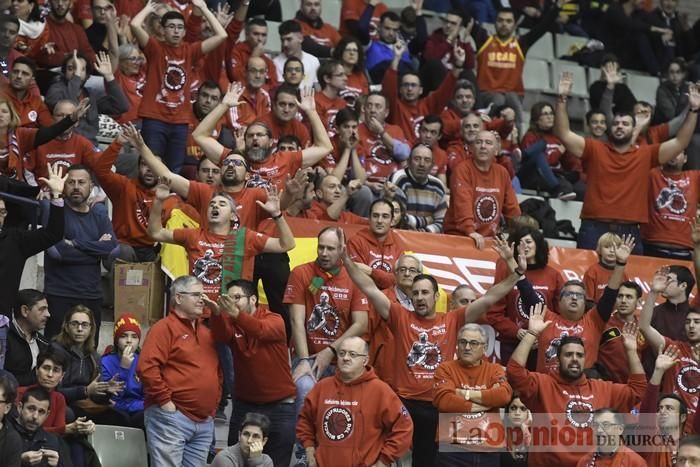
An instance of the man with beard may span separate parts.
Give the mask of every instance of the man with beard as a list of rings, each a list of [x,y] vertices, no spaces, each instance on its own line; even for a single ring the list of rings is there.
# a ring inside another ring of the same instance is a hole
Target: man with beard
[[[677,280],[670,277],[668,268],[664,267],[655,274],[640,316],[639,327],[652,351],[658,353],[668,346],[673,345],[678,348],[678,357],[679,363],[664,375],[661,385],[662,392],[678,394],[688,408],[688,417],[685,428],[685,433],[689,433],[692,429],[698,403],[698,397],[697,393],[700,382],[700,310],[693,308],[689,309],[684,321],[685,339],[664,335],[653,326],[652,317],[655,302],[659,294],[665,292]]]
[[[253,261],[255,256],[261,253],[284,253],[295,247],[295,240],[281,212],[276,190],[273,186],[268,192],[266,202],[256,201],[257,205],[267,212],[274,221],[280,234],[280,238],[274,238],[242,226],[236,212],[236,202],[225,192],[215,192],[209,201],[205,225],[198,228],[186,228],[171,230],[164,228],[161,222],[163,202],[171,196],[169,180],[164,179],[155,187],[155,197],[149,219],[149,234],[155,241],[181,245],[187,250],[191,274],[202,282],[205,292],[211,300],[216,301],[221,291],[225,291],[222,281],[228,272],[239,276],[230,278],[253,280]],[[225,264],[226,258],[232,252],[234,257],[230,265]]]
[[[547,319],[550,313],[543,304],[537,304],[531,312],[527,331],[514,351],[506,369],[508,379],[513,389],[533,414],[544,414],[545,418],[535,416],[533,426],[553,427],[550,414],[566,414],[564,419],[558,419],[557,427],[574,431],[576,445],[582,445],[587,429],[593,420],[593,412],[598,409],[608,407],[622,413],[628,413],[641,399],[646,389],[646,377],[637,353],[637,330],[625,328],[624,345],[631,373],[627,384],[623,385],[597,379],[590,379],[583,373],[588,352],[581,337],[570,335],[563,337],[556,351],[558,370],[554,373],[531,372],[525,368],[530,351],[538,340],[538,336],[548,328],[555,326]],[[562,446],[553,446],[549,449],[539,446],[529,452],[528,465],[567,466],[575,465],[584,453],[566,449]]]
[[[438,411],[433,405],[433,377],[440,363],[451,360],[456,347],[458,330],[465,324],[476,320],[514,287],[519,277],[514,271],[518,267],[506,242],[497,241],[494,248],[509,266],[511,273],[506,279],[490,288],[485,295],[465,308],[459,308],[446,313],[437,313],[436,306],[439,294],[437,282],[434,277],[426,274],[417,274],[412,281],[411,292],[414,313],[409,313],[398,303],[393,303],[351,259],[347,254],[343,254],[343,262],[352,281],[365,294],[376,311],[387,324],[395,338],[394,350],[396,358],[394,384],[397,393],[408,410],[414,423],[413,447],[413,467],[432,465],[437,449],[435,442],[438,420]]]
[[[614,116],[609,129],[607,143],[590,138],[585,138],[570,130],[567,108],[567,99],[571,92],[573,84],[573,75],[567,71],[561,75],[558,88],[559,96],[555,111],[554,135],[561,140],[568,152],[582,159],[587,171],[589,182],[585,196],[581,215],[582,221],[578,236],[578,248],[595,249],[599,237],[610,230],[620,235],[625,234],[633,235],[636,241],[635,254],[641,254],[640,224],[648,222],[648,206],[639,200],[649,199],[649,172],[656,166],[665,164],[676,156],[688,146],[697,123],[697,114],[700,109],[700,93],[695,85],[689,85],[689,100],[690,110],[676,137],[660,144],[639,146],[634,143],[635,129],[635,116],[627,113],[619,113]]]
[[[22,465],[27,465],[39,467],[62,467],[66,465],[70,465],[69,461],[63,459],[59,454],[59,441],[55,434],[49,433],[42,428],[51,410],[51,396],[44,388],[36,387],[26,391],[17,405],[18,417],[9,419],[13,427],[20,436],[22,442],[21,455]]]
[[[391,178],[391,182],[396,188],[394,193],[391,189],[385,190],[386,194],[390,196],[394,195],[405,204],[407,225],[411,230],[439,233],[443,232],[443,221],[447,208],[446,188],[438,178],[430,175],[433,165],[433,158],[431,149],[421,143],[413,147],[409,158],[407,167],[396,172]]]
[[[626,323],[638,323],[638,317],[637,309],[641,303],[643,293],[641,287],[635,281],[626,281],[621,284],[617,294],[615,310],[608,320],[601,338],[598,357],[598,362],[604,369],[608,380],[624,384],[628,382],[630,369],[624,355],[624,351],[622,335],[622,329]],[[639,335],[638,344],[639,357],[646,346],[644,340]]]
[[[445,232],[472,237],[478,249],[484,249],[485,238],[496,236],[502,217],[508,219],[521,214],[508,172],[502,165],[495,163],[496,156],[500,151],[500,140],[497,134],[491,131],[479,130],[474,144],[475,152],[473,157],[459,163],[452,172],[450,180],[451,203],[445,218]],[[474,118],[467,116],[464,121]]]
[[[143,158],[139,158],[137,179],[131,179],[125,176],[112,172],[111,168],[117,158],[123,143],[129,139],[134,140],[132,134],[136,133],[135,128],[130,123],[125,130],[99,157],[87,162],[94,173],[100,185],[104,190],[113,204],[112,222],[119,245],[118,257],[129,262],[140,262],[155,261],[157,254],[154,240],[148,235],[148,225],[149,213],[155,194],[154,188],[157,183],[157,178]],[[168,214],[179,202],[178,197],[171,197],[165,203],[164,209]]]
[[[87,167],[80,165],[73,165],[68,168],[64,189],[65,213],[65,231],[63,240],[47,250],[45,262],[45,292],[52,312],[44,332],[45,338],[50,339],[61,331],[64,315],[77,304],[85,305],[93,311],[97,330],[101,322],[102,289],[100,284],[101,276],[101,262],[108,257],[118,245],[106,209],[100,204],[91,207],[88,201],[92,188],[91,175]]]
[[[51,68],[60,66],[65,56],[71,54],[76,50],[85,57],[88,63],[95,63],[96,55],[89,42],[86,34],[84,28],[66,18],[72,7],[74,0],[50,0],[48,3],[50,8],[46,23],[49,33],[46,43],[52,43],[53,47],[49,49],[42,47],[36,58],[38,65],[45,68]]]
[[[694,247],[691,235],[691,226],[697,214],[697,202],[700,197],[700,171],[694,170],[682,170],[687,160],[687,155],[685,151],[668,161],[660,168],[656,167],[650,171],[650,186],[648,203],[649,215],[649,221],[641,227],[641,233],[644,243],[644,249],[645,255],[684,260],[692,260]]]
[[[77,125],[73,125],[61,135],[44,145],[38,147],[31,153],[30,160],[24,167],[33,172],[36,179],[48,176],[47,167],[55,167],[61,174],[66,174],[66,169],[75,164],[90,164],[92,158],[98,157],[94,146],[88,139],[74,131]],[[54,106],[52,114],[54,123],[60,121],[74,112],[77,107],[76,103],[70,100],[61,100]]]
[[[271,184],[282,190],[288,175],[292,177],[300,167],[311,167],[332,151],[333,147],[321,120],[316,111],[313,88],[302,90],[301,101],[297,100],[295,93],[285,95],[294,100],[294,106],[302,109],[310,122],[314,144],[300,151],[292,152],[274,152],[272,128],[266,123],[259,121],[254,122],[246,128],[244,156],[249,165],[249,170],[254,177],[248,184],[261,185]],[[193,136],[208,158],[217,165],[232,152],[210,135],[215,124],[229,108],[240,105],[239,100],[244,88],[239,84],[233,83],[221,101],[200,124],[194,131]],[[278,89],[277,103],[280,98]]]
[[[322,11],[322,4],[321,0],[302,0],[300,7],[295,16],[295,20],[300,24],[304,38],[302,45],[303,50],[318,58],[330,58],[334,49],[341,40],[341,35],[335,27],[328,23],[324,22],[321,17]]]
[[[31,88],[35,85],[34,79],[36,71],[36,64],[32,59],[22,56],[17,58],[11,66],[9,73],[9,86],[3,86],[3,94],[8,97],[13,104],[20,119],[20,126],[25,127],[41,127],[50,126],[53,122],[49,111],[41,96],[37,93],[31,92]]]

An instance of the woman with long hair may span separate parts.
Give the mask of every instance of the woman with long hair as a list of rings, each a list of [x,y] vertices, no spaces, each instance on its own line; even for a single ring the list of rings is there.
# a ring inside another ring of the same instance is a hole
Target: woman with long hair
[[[549,255],[549,247],[541,231],[530,227],[522,227],[515,230],[508,239],[508,243],[516,246],[519,266],[518,272],[523,274],[517,284],[517,288],[512,291],[487,313],[487,321],[500,335],[500,358],[502,362],[507,362],[518,343],[526,333],[529,319],[530,307],[540,302],[544,302],[550,310],[555,308],[559,293],[565,281],[559,271],[548,265]],[[505,262],[500,259],[496,265],[494,283],[498,283],[510,273]],[[527,366],[534,368],[536,352],[533,352]]]
[[[48,127],[38,129],[32,128],[19,128],[20,119],[11,101],[4,97],[0,97],[0,175],[4,175],[11,179],[24,181],[24,173],[23,156],[39,146],[48,142],[57,137],[74,125],[85,113],[89,107],[88,100],[84,99],[73,114]]]
[[[333,58],[341,62],[344,66],[347,77],[346,88],[340,92],[340,96],[344,98],[350,106],[356,106],[358,96],[369,94],[369,81],[366,72],[364,50],[359,40],[353,37],[344,37],[335,48],[333,52]]]
[[[531,442],[531,435],[529,426],[531,422],[531,416],[530,411],[521,400],[519,396],[514,393],[511,400],[505,408],[503,423],[506,435],[505,439],[506,449],[500,453],[500,467],[527,467],[528,449]]]
[[[52,349],[63,356],[65,361],[64,377],[57,389],[63,394],[68,405],[67,421],[71,421],[77,417],[88,416],[97,422],[96,416],[109,411],[109,398],[123,390],[124,384],[115,378],[109,381],[99,381],[100,373],[100,358],[95,349],[95,335],[98,331],[92,311],[83,305],[75,305],[64,317],[60,333],[55,336],[51,345]]]
[[[567,152],[562,142],[553,134],[554,122],[554,109],[551,103],[545,102],[536,102],[531,109],[530,129],[524,136],[520,144],[522,155],[522,165],[518,173],[522,188],[540,189],[547,191],[554,197],[566,200],[578,199],[582,201],[585,190],[585,184],[582,177],[580,160]]]

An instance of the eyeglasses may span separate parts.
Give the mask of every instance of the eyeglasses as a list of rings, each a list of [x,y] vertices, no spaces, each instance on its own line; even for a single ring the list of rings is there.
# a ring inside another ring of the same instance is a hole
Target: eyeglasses
[[[566,291],[562,292],[561,296],[564,298],[583,299],[585,298],[585,294],[580,292]]]
[[[69,323],[68,323],[71,328],[80,329],[88,329],[92,326],[91,322],[70,321]]]
[[[610,429],[611,427],[616,426],[620,426],[620,424],[611,422],[593,422],[589,425],[594,429],[601,428],[606,431]]]
[[[186,291],[178,293],[182,294],[191,296],[195,298],[202,298],[205,294],[202,292],[191,292]]]
[[[247,167],[246,162],[240,159],[236,159],[228,158],[230,159],[225,159],[222,163],[223,166],[227,166],[232,165],[236,167]]]
[[[417,274],[421,271],[419,269],[412,267],[399,267],[398,269],[397,267],[397,272],[401,274],[406,274],[404,273],[408,272],[412,274]]]
[[[354,360],[355,359],[359,357],[365,357],[368,355],[366,354],[358,353],[353,351],[349,351],[341,350],[337,352],[339,358],[343,358],[347,356]]]
[[[459,339],[457,342],[458,345],[464,347],[475,348],[480,346],[484,344],[483,342],[472,340]]]

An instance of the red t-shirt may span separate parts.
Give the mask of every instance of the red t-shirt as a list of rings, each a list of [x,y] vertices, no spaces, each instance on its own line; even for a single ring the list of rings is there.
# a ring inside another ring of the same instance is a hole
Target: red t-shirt
[[[153,119],[172,124],[187,124],[190,120],[189,106],[191,90],[190,85],[194,76],[193,66],[203,56],[201,42],[183,43],[177,47],[171,47],[150,37],[143,50],[147,60],[146,85],[143,94],[144,98],[141,103],[138,113],[138,117]]]
[[[74,132],[65,140],[58,138],[38,147],[33,153],[32,162],[26,164],[26,168],[34,173],[37,178],[40,177],[48,178],[48,173],[47,164],[50,164],[52,168],[61,167],[61,172],[64,176],[68,168],[74,164],[84,164],[87,160],[87,165],[91,165],[89,159],[99,156],[95,151],[93,144],[86,138]]]
[[[346,27],[346,21],[359,20],[368,5],[366,0],[342,0],[340,33],[344,36],[350,35],[354,32]],[[380,2],[375,5],[370,22],[369,32],[371,39],[376,39],[378,36],[378,28],[381,16],[388,11],[388,7],[383,3]]]
[[[129,76],[125,75],[118,70],[115,74],[115,79],[118,83],[126,96],[129,104],[129,110],[116,118],[116,121],[121,124],[128,123],[138,119],[138,112],[143,96],[144,89],[146,85],[146,77],[144,72],[133,76]]]
[[[380,137],[369,130],[365,123],[361,123],[358,128],[358,135],[360,139],[357,150],[367,174],[368,181],[383,183],[402,167],[402,163],[393,158],[393,148],[387,148]],[[401,128],[395,125],[385,124],[384,129],[393,139],[397,139],[401,142],[408,144],[408,143]]]
[[[291,271],[284,296],[284,304],[304,305],[305,309],[305,325],[309,355],[314,355],[337,340],[352,324],[352,312],[360,311],[367,312],[368,308],[368,301],[364,294],[354,285],[345,268],[341,265],[339,273],[335,276],[328,278],[325,272],[314,261],[298,266]],[[325,278],[325,283],[313,294],[309,289],[312,279],[317,276]]]
[[[613,313],[606,325],[600,341],[598,361],[606,370],[612,382],[626,384],[630,375],[629,363],[627,359],[621,332],[625,323],[618,313]],[[637,336],[638,354],[641,360],[642,354],[646,348],[646,340],[640,331]],[[638,313],[635,313],[635,321],[638,322]]]
[[[354,71],[348,75],[345,89],[340,91],[340,95],[346,102],[349,106],[355,106],[358,98],[361,96],[366,96],[369,92],[369,82],[366,73],[362,70],[358,71]]]
[[[214,234],[203,229],[195,229],[186,228],[173,230],[174,241],[187,250],[189,265],[192,275],[201,280],[204,288],[204,292],[208,295],[210,299],[215,300],[219,297],[221,287],[222,271],[222,258],[224,251],[224,246],[227,236]],[[269,236],[246,228],[243,265],[241,271],[241,279],[252,280],[253,276],[253,268],[255,256],[262,253]]]
[[[649,191],[648,206],[649,218],[647,223],[642,225],[641,230],[642,238],[647,242],[675,245],[679,247],[693,249],[693,243],[691,237],[691,224],[697,215],[697,205],[700,200],[700,171],[690,170],[675,174],[667,174],[657,167],[651,170],[650,179],[651,186]]]
[[[583,281],[585,286],[587,300],[591,300],[597,303],[603,294],[604,291],[607,286],[613,271],[609,269],[597,262],[590,266],[584,275]],[[625,275],[624,280],[627,280],[627,275]]]
[[[336,46],[341,41],[341,36],[339,33],[334,27],[327,23],[322,23],[320,28],[313,27],[305,21],[296,20],[301,25],[302,33],[304,36],[308,37],[321,46],[332,48]]]
[[[259,89],[253,94],[250,88],[246,87],[239,101],[239,105],[231,108],[229,112],[229,118],[235,128],[242,127],[246,127],[253,122],[261,119],[271,112],[271,98],[269,93],[263,88]]]
[[[672,344],[678,347],[680,351],[679,362],[666,372],[662,380],[661,389],[662,393],[673,393],[679,396],[685,403],[688,410],[688,416],[685,425],[685,434],[690,433],[693,427],[699,400],[698,393],[700,390],[700,362],[694,358],[690,343],[683,341],[678,341],[665,337],[665,348]]]
[[[335,125],[335,117],[339,110],[344,109],[347,105],[346,100],[342,97],[340,95],[334,99],[331,99],[322,92],[317,92],[315,95],[316,110],[330,137],[333,137],[337,131]]]
[[[435,176],[442,175],[446,175],[447,171],[448,163],[448,157],[446,151],[440,148],[438,143],[434,143],[431,149],[433,157],[433,166],[431,170],[431,175]]]
[[[259,162],[248,161],[250,165],[249,170],[251,177],[248,182],[248,186],[256,186],[260,187],[270,183],[276,185],[278,189],[283,190],[287,175],[293,176],[302,167],[303,157],[301,151],[285,152],[276,152],[272,154],[263,161]],[[225,148],[220,159],[224,159],[232,152]]]
[[[458,330],[465,322],[465,316],[464,307],[445,313],[436,313],[433,319],[426,319],[415,313],[407,312],[399,303],[391,303],[388,325],[395,337],[395,351],[396,363],[394,377],[394,382],[397,394],[402,398],[428,401],[432,401],[433,378],[435,371],[442,362],[454,360]]]
[[[267,217],[262,209],[257,205],[256,201],[259,200],[264,203],[267,199],[267,195],[264,189],[255,187],[245,187],[241,190],[236,192],[227,190],[222,186],[214,186],[204,183],[196,181],[190,181],[190,186],[186,202],[191,205],[199,212],[201,221],[200,227],[206,228],[208,224],[207,217],[207,213],[210,201],[216,191],[223,191],[227,193],[235,200],[237,205],[236,212],[239,218],[240,226],[247,227],[248,229],[257,230],[258,224],[263,218]]]
[[[632,146],[626,153],[617,153],[610,144],[586,137],[582,158],[588,177],[588,183],[581,215],[581,219],[607,219],[637,223],[646,223],[648,219],[647,205],[642,201],[648,198],[649,184],[649,171],[659,165],[658,154],[660,145]]]
[[[271,111],[263,116],[258,120],[264,123],[269,127],[272,134],[271,143],[271,147],[276,147],[279,140],[282,136],[288,135],[292,135],[298,138],[301,144],[302,148],[308,147],[311,141],[311,136],[308,128],[300,121],[295,118],[287,122],[283,122],[276,117]]]
[[[558,373],[559,366],[557,354],[560,339],[565,336],[579,336],[584,342],[586,351],[585,356],[584,368],[592,368],[598,358],[599,343],[606,324],[595,309],[591,309],[584,314],[582,318],[577,321],[571,321],[558,314],[548,310],[544,319],[553,322],[540,333],[538,340],[537,362],[536,371],[542,373]]]
[[[309,208],[305,210],[301,213],[301,217],[309,219],[313,219],[333,222],[337,222],[343,224],[348,224],[367,225],[369,220],[346,210],[342,211],[338,219],[333,219],[327,214],[328,204],[315,200],[313,200]]]

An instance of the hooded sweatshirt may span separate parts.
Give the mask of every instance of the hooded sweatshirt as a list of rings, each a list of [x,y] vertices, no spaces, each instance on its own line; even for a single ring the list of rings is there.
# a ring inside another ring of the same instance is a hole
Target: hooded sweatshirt
[[[315,456],[319,467],[360,467],[371,466],[379,460],[388,465],[395,462],[405,454],[411,446],[413,431],[413,424],[408,412],[396,395],[387,384],[379,380],[371,367],[366,367],[364,373],[350,383],[342,382],[338,371],[334,377],[320,380],[306,397],[298,420],[296,434],[304,447],[316,447]]]
[[[348,242],[347,247],[350,258],[354,261],[369,265],[372,269],[371,277],[380,289],[385,289],[395,286],[394,266],[399,257],[403,254],[406,249],[400,238],[391,229],[388,233],[384,241],[380,242],[377,238],[368,228],[364,228],[355,234]]]
[[[578,446],[582,442],[586,428],[592,420],[594,410],[602,408],[611,408],[622,413],[627,413],[641,401],[646,389],[646,378],[644,374],[631,374],[627,384],[618,384],[595,379],[589,379],[584,375],[573,381],[566,381],[557,373],[548,374],[531,372],[511,359],[507,366],[506,373],[514,392],[519,394],[521,399],[533,414],[567,414],[567,425],[581,428],[577,433],[579,440]],[[585,453],[562,449],[567,446],[555,446],[546,452],[531,451],[528,460],[529,467],[574,466]],[[533,438],[533,444],[539,441]]]

